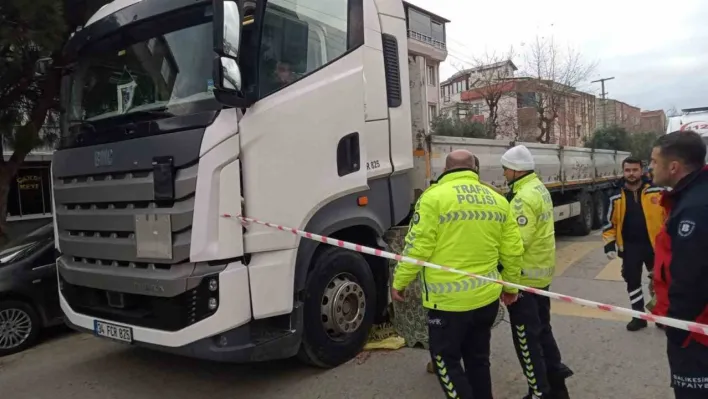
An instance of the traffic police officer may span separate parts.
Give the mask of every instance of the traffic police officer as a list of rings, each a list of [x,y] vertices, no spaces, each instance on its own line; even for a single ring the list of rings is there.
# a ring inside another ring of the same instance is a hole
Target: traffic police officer
[[[480,183],[473,154],[465,150],[456,150],[447,155],[445,171],[436,183],[423,193],[417,203],[406,240],[404,255],[487,277],[515,282],[519,279],[523,248],[519,231],[515,220],[509,217],[509,204],[505,198]],[[423,306],[428,309],[429,346],[435,370],[447,398],[492,399],[492,391],[489,361],[491,330],[499,308],[499,298],[502,291],[501,285],[442,270],[426,268],[410,263],[400,262],[395,270],[391,293],[393,300],[403,301],[402,292],[420,271],[423,288]],[[506,266],[501,276],[496,267],[500,260]],[[510,294],[516,294],[518,290],[503,288]],[[464,371],[460,361],[464,359]]]
[[[485,182],[480,179],[479,182],[484,186],[500,194],[501,194],[500,190],[494,186]],[[428,361],[426,368],[426,371],[431,374],[435,374],[435,369],[432,361]],[[472,170],[479,175],[479,170],[480,162],[478,158],[473,155],[474,162],[475,166]],[[504,314],[503,312],[497,314],[497,319],[495,320],[495,324],[499,324]],[[432,184],[436,184],[433,181]]]
[[[524,145],[518,145],[508,150],[500,160],[510,189],[507,194],[514,220],[520,228],[524,249],[520,281],[522,285],[547,290],[551,283],[555,270],[555,247],[553,203],[549,192],[534,171],[535,165],[532,154]],[[561,362],[561,355],[552,332],[550,321],[550,298],[523,292],[516,298],[506,294],[502,298],[509,311],[514,346],[529,386],[529,393],[524,399],[539,398],[568,398],[569,394],[565,385],[565,379],[573,373]],[[502,262],[503,269],[508,266]]]

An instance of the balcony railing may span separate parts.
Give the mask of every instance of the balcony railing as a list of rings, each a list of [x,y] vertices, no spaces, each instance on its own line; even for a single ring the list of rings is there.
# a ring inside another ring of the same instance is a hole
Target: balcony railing
[[[415,40],[428,44],[439,49],[446,50],[446,44],[443,42],[433,39],[433,38],[415,31],[408,30],[408,37]]]

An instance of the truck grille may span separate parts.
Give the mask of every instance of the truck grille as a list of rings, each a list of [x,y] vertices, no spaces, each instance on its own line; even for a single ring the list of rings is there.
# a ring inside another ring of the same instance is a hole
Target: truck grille
[[[72,257],[74,262],[94,264],[98,267],[126,267],[140,269],[166,269],[189,258],[192,221],[198,163],[176,170],[174,177],[175,200],[168,203],[154,201],[153,171],[121,173],[113,173],[54,179],[54,192],[56,204],[56,215],[61,252]],[[169,217],[172,237],[172,259],[138,258],[136,235],[136,216],[156,215]]]

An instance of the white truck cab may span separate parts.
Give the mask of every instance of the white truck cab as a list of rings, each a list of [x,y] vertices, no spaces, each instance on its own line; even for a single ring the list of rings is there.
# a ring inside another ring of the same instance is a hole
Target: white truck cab
[[[66,45],[65,56],[70,62],[63,83],[62,139],[52,165],[59,280],[62,309],[70,326],[99,336],[194,357],[223,361],[254,361],[299,356],[310,363],[329,368],[351,359],[364,346],[370,327],[387,306],[387,261],[301,239],[291,234],[259,226],[247,227],[220,215],[245,215],[383,249],[382,233],[407,218],[413,197],[409,172],[413,165],[405,16],[401,0],[116,0],[97,11]]]

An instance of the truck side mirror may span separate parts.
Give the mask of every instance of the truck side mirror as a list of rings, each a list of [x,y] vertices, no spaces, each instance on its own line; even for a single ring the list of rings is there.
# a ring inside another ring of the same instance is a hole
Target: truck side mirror
[[[242,22],[240,4],[233,0],[213,0],[213,47],[215,54],[213,70],[214,93],[217,100],[223,104],[234,107],[241,108],[249,106],[248,101],[240,93],[242,86],[242,80],[240,68],[238,62]]]

